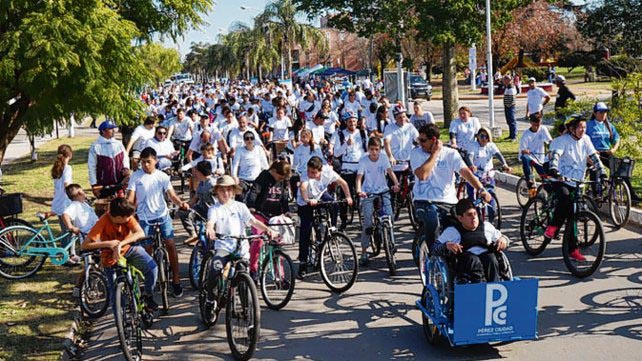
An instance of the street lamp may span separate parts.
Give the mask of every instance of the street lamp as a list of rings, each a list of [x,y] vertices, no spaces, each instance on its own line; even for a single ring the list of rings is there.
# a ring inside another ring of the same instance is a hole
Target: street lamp
[[[494,99],[494,84],[492,80],[494,75],[492,72],[493,67],[492,56],[492,49],[491,26],[491,9],[490,0],[486,0],[486,22],[487,44],[487,70],[489,105],[489,123],[493,136],[500,137],[501,135],[499,129],[495,129]]]

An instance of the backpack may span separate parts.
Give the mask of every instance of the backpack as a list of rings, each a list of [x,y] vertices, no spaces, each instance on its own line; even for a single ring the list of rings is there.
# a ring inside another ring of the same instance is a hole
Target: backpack
[[[364,152],[367,152],[367,143],[368,139],[365,130],[359,128],[360,135],[362,140],[362,147]],[[341,129],[338,134],[339,136],[340,143],[342,146],[345,142],[345,135],[344,133]]]

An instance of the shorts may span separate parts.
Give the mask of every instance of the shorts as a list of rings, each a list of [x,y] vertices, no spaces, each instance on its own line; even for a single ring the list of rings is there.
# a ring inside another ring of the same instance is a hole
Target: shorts
[[[174,238],[174,232],[171,218],[167,214],[166,216],[156,219],[146,221],[142,219],[139,220],[140,225],[144,232],[146,236],[150,237],[154,235],[153,232],[153,225],[160,223],[161,238],[165,240],[172,239]]]

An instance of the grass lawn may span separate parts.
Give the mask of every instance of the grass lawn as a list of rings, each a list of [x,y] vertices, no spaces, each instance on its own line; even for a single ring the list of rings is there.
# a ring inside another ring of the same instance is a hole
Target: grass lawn
[[[0,278],[0,335],[0,360],[58,360],[63,347],[62,342],[69,329],[74,303],[72,297],[73,285],[81,269],[53,266],[48,260],[44,267],[34,276],[26,280],[12,281]],[[8,193],[19,192],[24,194],[23,203],[24,212],[20,217],[33,223],[36,227],[40,225],[35,216],[36,211],[49,211],[53,194],[53,184],[50,174],[50,170],[56,155],[56,149],[61,144],[68,144],[75,150],[71,164],[73,171],[73,181],[88,188],[87,159],[88,148],[95,138],[79,137],[74,139],[65,138],[51,141],[39,148],[39,160],[33,164],[27,157],[2,167],[4,168],[3,187]],[[59,228],[55,219],[51,224],[57,233]]]

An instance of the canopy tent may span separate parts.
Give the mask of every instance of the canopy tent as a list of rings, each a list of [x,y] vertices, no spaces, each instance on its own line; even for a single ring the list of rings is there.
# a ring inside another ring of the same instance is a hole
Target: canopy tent
[[[324,71],[320,73],[317,74],[317,75],[326,77],[340,75],[338,76],[347,75],[353,75],[356,73],[355,72],[341,68],[329,68]]]
[[[306,77],[312,75],[312,73],[313,73],[319,70],[323,70],[327,69],[323,66],[324,65],[318,64],[313,67],[308,69],[305,69],[297,73],[296,72],[297,77]]]

